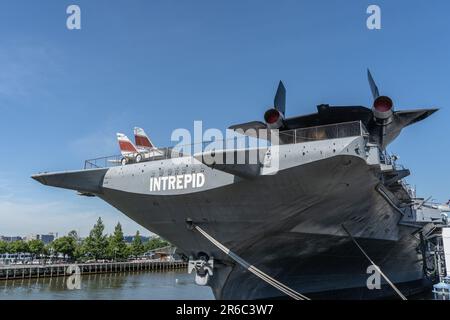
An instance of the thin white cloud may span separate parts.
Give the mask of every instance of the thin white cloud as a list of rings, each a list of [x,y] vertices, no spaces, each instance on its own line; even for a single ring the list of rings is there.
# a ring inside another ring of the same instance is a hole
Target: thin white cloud
[[[11,199],[14,195],[14,194],[11,189],[11,187],[9,184],[9,180],[0,177],[0,200]]]

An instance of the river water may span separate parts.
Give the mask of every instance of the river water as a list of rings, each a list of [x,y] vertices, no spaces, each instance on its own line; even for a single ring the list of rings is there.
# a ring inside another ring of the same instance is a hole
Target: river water
[[[194,285],[194,276],[186,273],[186,271],[168,271],[166,272],[131,272],[104,274],[96,274],[82,275],[80,279],[80,289],[68,289],[74,286],[68,285],[68,277],[62,277],[31,279],[0,280],[0,300],[65,300],[69,299],[78,300],[92,300],[103,299],[124,300],[128,299],[145,300],[212,300],[214,297],[210,288]],[[421,300],[427,300],[432,299],[431,291],[411,298]]]
[[[139,272],[83,275],[80,279],[80,289],[70,289],[67,283],[69,278],[58,277],[50,278],[10,280],[0,281],[0,300],[18,299],[42,299],[46,300],[61,299],[73,299],[80,300],[87,299],[91,300],[98,299],[136,299],[140,300],[145,299],[158,299],[162,300],[171,299],[189,299],[200,300],[215,299],[209,287],[201,287],[194,284],[193,274],[187,274],[186,271],[169,271],[167,272]]]

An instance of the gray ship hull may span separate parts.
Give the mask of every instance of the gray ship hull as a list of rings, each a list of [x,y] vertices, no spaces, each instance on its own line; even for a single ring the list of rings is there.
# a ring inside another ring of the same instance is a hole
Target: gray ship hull
[[[321,235],[289,233],[271,237],[254,247],[248,249],[246,258],[264,271],[283,283],[313,299],[363,299],[398,298],[397,294],[386,282],[382,281],[381,289],[368,290],[367,281],[369,276],[366,272],[369,263],[353,243],[347,241],[341,237]],[[415,243],[408,236],[401,241],[390,241],[362,239],[357,239],[365,250],[396,285],[404,295],[409,296],[421,292],[430,286],[430,282],[423,278],[423,273],[421,259],[416,250]],[[249,299],[288,298],[275,289],[257,278],[249,272],[237,267],[230,273],[225,285],[216,295],[222,299]],[[265,248],[265,252],[259,248]]]
[[[424,277],[417,233],[420,227],[403,221],[408,214],[407,209],[401,211],[395,206],[399,196],[383,187],[384,197],[379,191],[383,167],[376,147],[369,147],[364,136],[353,137],[280,146],[279,170],[276,174],[245,178],[212,168],[198,161],[193,164],[172,161],[168,159],[105,169],[40,175],[34,178],[45,184],[77,190],[95,194],[146,228],[170,241],[187,257],[196,257],[202,251],[215,259],[214,274],[209,282],[217,299],[251,299],[284,298],[279,292],[248,272],[215,247],[200,234],[188,228],[185,220],[190,219],[219,241],[243,258],[271,276],[301,293],[316,298],[375,298],[390,297],[395,293],[383,282],[382,289],[368,290],[366,284],[368,278],[367,269],[369,263],[344,231],[342,225],[346,227],[393,283],[404,289],[407,295],[422,290],[428,284]],[[152,190],[148,183],[153,177],[189,174],[201,172],[205,177],[205,183],[201,188],[177,190]]]
[[[242,181],[208,191],[178,195],[155,196],[129,193],[106,188],[100,197],[145,227],[171,241],[187,256],[194,256],[199,252],[205,252],[219,261],[211,285],[217,298],[224,299],[259,299],[281,297],[279,292],[237,265],[215,248],[199,234],[187,228],[186,219],[191,219],[236,253],[268,274],[300,292],[322,298],[367,298],[392,296],[393,292],[390,287],[379,290],[368,290],[366,284],[368,276],[366,272],[369,263],[344,232],[342,228],[343,223],[357,239],[372,258],[390,278],[394,283],[407,285],[408,294],[424,288],[422,262],[418,249],[419,239],[413,235],[418,228],[399,225],[401,215],[375,190],[379,182],[373,169],[358,157],[344,155],[330,158],[281,171],[277,175],[262,177],[256,181]],[[253,192],[244,193],[250,184]]]

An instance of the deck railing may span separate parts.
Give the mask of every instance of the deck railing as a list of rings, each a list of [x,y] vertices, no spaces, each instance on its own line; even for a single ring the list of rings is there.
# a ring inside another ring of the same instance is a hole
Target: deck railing
[[[342,123],[295,129],[281,132],[279,135],[280,139],[280,144],[287,144],[300,143],[323,140],[360,136],[368,135],[368,132],[360,120]]]
[[[85,159],[84,169],[88,169],[105,168],[109,167],[120,166],[121,164],[122,155],[111,155],[113,156],[102,157],[86,160]],[[142,160],[145,161],[152,161],[163,160],[173,158],[178,158],[183,156],[183,154],[174,150],[170,147],[171,148],[166,148],[158,149],[162,154],[155,156],[148,160]]]
[[[276,138],[272,137],[271,142],[282,145],[287,144],[292,144],[342,138],[357,136],[368,136],[368,132],[360,120],[342,123],[334,124],[303,128],[283,131],[278,134]],[[186,155],[204,151],[213,142],[211,141],[201,143],[181,146],[164,148],[159,149],[162,154],[143,161],[155,161],[182,157]],[[84,168],[88,169],[103,168],[117,166],[121,166],[122,155],[114,155],[113,156],[103,157],[87,160],[85,162]],[[250,148],[249,137],[244,136],[227,140],[215,141],[215,145],[223,143],[223,150],[229,149],[229,144],[230,140],[236,141],[243,138],[245,141],[244,148]],[[271,144],[265,142],[265,147]],[[207,149],[211,152],[211,146]],[[218,147],[214,149],[220,150]],[[233,141],[232,145],[235,145]],[[177,151],[182,150],[183,152]]]

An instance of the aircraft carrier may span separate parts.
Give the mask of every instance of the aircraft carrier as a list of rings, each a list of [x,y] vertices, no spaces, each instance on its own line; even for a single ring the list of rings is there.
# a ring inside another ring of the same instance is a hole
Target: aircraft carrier
[[[247,270],[189,226],[195,224],[233,252],[286,286],[313,299],[370,299],[395,297],[395,290],[383,280],[380,289],[367,289],[369,261],[356,245],[355,241],[405,296],[421,292],[430,285],[426,254],[427,232],[432,221],[418,219],[418,201],[403,179],[411,173],[386,152],[386,146],[395,139],[403,128],[426,118],[437,109],[422,109],[394,111],[392,100],[380,94],[369,72],[369,82],[374,98],[373,107],[319,105],[316,113],[289,118],[285,117],[285,90],[281,81],[273,106],[264,115],[265,122],[255,121],[229,127],[235,130],[259,129],[278,136],[280,142],[258,149],[257,164],[231,164],[206,161],[205,155],[211,156],[211,151],[193,155],[177,154],[166,148],[159,157],[143,162],[111,166],[94,161],[87,162],[89,168],[83,170],[37,174],[32,178],[46,185],[74,190],[83,195],[99,197],[141,225],[173,243],[184,256],[193,259],[213,260],[212,274],[207,281],[217,299],[253,299],[286,298],[285,294]],[[248,149],[232,150],[233,156],[248,153]],[[229,151],[213,150],[214,155],[225,156]]]

